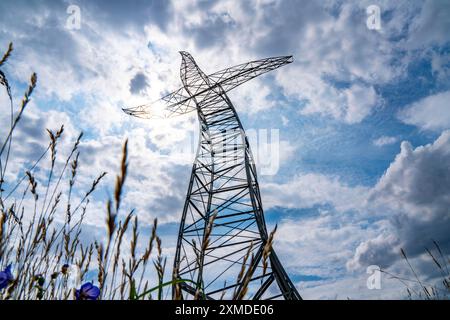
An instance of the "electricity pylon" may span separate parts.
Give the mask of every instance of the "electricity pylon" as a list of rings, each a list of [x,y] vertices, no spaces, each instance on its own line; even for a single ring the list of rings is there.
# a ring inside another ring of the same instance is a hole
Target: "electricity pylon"
[[[234,107],[226,93],[240,85],[258,76],[292,62],[292,56],[284,56],[263,59],[242,64],[207,75],[200,69],[190,54],[186,52],[180,52],[182,59],[180,71],[183,87],[165,96],[156,103],[125,109],[127,114],[143,118],[162,117],[170,117],[197,110],[200,127],[200,139],[181,219],[174,263],[174,280],[181,280],[173,288],[173,297],[180,295],[184,298],[217,299],[282,299],[301,300],[300,296],[281,264],[271,245],[271,235],[267,232],[255,165],[247,137]]]

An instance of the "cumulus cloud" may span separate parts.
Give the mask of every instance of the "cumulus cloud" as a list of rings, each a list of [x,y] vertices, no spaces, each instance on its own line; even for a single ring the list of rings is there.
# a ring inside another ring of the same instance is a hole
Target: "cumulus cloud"
[[[417,101],[406,107],[399,113],[399,118],[405,123],[417,126],[422,129],[427,130],[431,130],[439,132],[450,128],[450,110],[449,106],[450,96],[450,91],[446,91],[434,95],[428,96],[418,101]]]
[[[376,210],[383,212],[390,223],[384,232],[388,234],[362,242],[357,249],[351,266],[373,264],[391,265],[399,256],[392,253],[395,248],[402,247],[413,257],[423,253],[423,247],[430,244],[431,239],[437,240],[446,252],[450,249],[450,239],[448,231],[450,227],[450,195],[448,191],[450,187],[450,131],[445,131],[431,144],[413,148],[409,142],[402,142],[400,152],[376,185],[371,191],[369,201]]]
[[[289,257],[285,263],[298,273],[326,276],[331,274],[339,278],[336,282],[355,280],[371,265],[377,265],[398,274],[407,274],[405,265],[401,265],[400,248],[404,249],[425,277],[436,277],[436,271],[429,267],[429,261],[421,258],[425,248],[433,245],[432,240],[436,240],[445,252],[450,251],[450,239],[448,233],[450,226],[450,196],[448,192],[450,185],[450,131],[445,131],[432,143],[414,148],[409,142],[402,142],[401,151],[374,187],[348,186],[335,177],[315,174],[307,174],[296,176],[287,183],[278,184],[270,183],[262,187],[266,208],[281,206],[286,208],[309,209],[324,205],[326,209],[314,209],[315,215],[300,215],[295,224],[290,218],[281,221],[280,226],[282,236],[277,240],[280,244],[280,254],[282,258]],[[330,298],[325,288],[331,283],[329,278],[310,285],[314,290],[305,289],[314,296],[322,294]],[[325,205],[332,205],[330,209]]]
[[[402,142],[400,152],[375,187],[371,197],[376,200],[382,199],[383,203],[389,204],[390,207],[406,212],[410,215],[426,220],[435,216],[441,216],[448,211],[448,206],[450,199],[448,192],[448,188],[450,181],[450,162],[446,161],[450,156],[450,131],[444,131],[434,143],[418,147],[414,149],[409,142]]]
[[[180,32],[187,38],[194,38],[194,43],[187,44],[189,50],[193,45],[200,61],[207,57],[210,67],[231,65],[260,56],[294,54],[295,62],[276,75],[277,82],[282,85],[284,92],[306,102],[306,107],[302,110],[303,114],[316,114],[326,115],[350,123],[358,123],[371,114],[379,99],[373,84],[385,83],[402,74],[407,62],[397,58],[397,49],[388,36],[399,32],[398,20],[390,19],[384,27],[385,35],[372,32],[365,27],[365,6],[352,4],[335,5],[309,2],[299,7],[296,1],[260,1],[241,3],[230,1],[213,2],[199,6],[194,2],[186,1],[175,5],[174,16],[178,24],[168,27],[172,34]],[[258,90],[248,90],[245,94],[247,101],[243,105],[254,104],[246,110],[252,112],[270,108],[274,105],[269,99],[262,100],[267,94],[263,86]],[[392,10],[399,14],[401,8],[385,3],[385,10]],[[211,27],[211,21],[222,23],[220,28]],[[337,82],[346,82],[348,86],[339,86]],[[400,21],[405,22],[408,17],[400,16]],[[221,29],[219,35],[214,34],[216,29]],[[181,13],[190,11],[189,17]]]
[[[346,265],[349,270],[354,270],[361,267],[365,268],[371,265],[377,265],[384,269],[392,264],[392,262],[398,259],[400,250],[398,237],[392,234],[381,234],[374,238],[361,242],[356,249],[352,258],[347,261]]]

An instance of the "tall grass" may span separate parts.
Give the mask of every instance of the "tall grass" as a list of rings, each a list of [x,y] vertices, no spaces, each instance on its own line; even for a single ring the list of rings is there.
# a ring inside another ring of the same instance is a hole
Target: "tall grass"
[[[82,231],[86,228],[86,217],[90,209],[90,199],[103,181],[107,173],[101,171],[89,186],[78,185],[80,150],[84,133],[79,134],[66,157],[62,159],[58,151],[65,132],[63,124],[56,132],[47,129],[48,145],[37,159],[28,159],[31,166],[21,174],[8,182],[8,164],[16,161],[10,157],[15,146],[27,147],[12,139],[37,86],[37,74],[32,74],[18,109],[14,111],[14,103],[10,85],[1,67],[10,59],[14,47],[10,43],[0,62],[0,85],[6,92],[9,102],[9,126],[4,137],[0,136],[0,272],[7,276],[8,267],[12,266],[13,273],[6,286],[0,289],[0,299],[41,299],[56,300],[75,299],[81,285],[90,282],[98,289],[95,299],[163,299],[166,288],[172,286],[175,290],[174,299],[183,299],[179,284],[190,281],[196,289],[195,299],[204,299],[203,283],[182,279],[165,281],[167,260],[162,251],[162,242],[157,233],[157,222],[155,218],[150,235],[141,238],[139,220],[134,211],[124,212],[121,206],[128,169],[128,142],[124,141],[120,163],[120,170],[116,177],[113,196],[105,202],[105,233],[101,240],[88,242]],[[242,284],[242,289],[234,294],[234,299],[243,299],[254,270],[247,267],[252,247],[242,261],[242,269],[236,281]],[[201,269],[203,259],[208,247],[216,213],[210,217],[204,237],[198,249],[198,268]],[[272,246],[273,231],[264,249],[263,261],[265,271]],[[43,171],[46,175],[42,183],[38,183],[37,172],[41,177]],[[179,273],[175,267],[171,276]],[[149,283],[152,278],[157,280],[155,284]],[[151,259],[153,269],[148,270]],[[87,297],[79,293],[78,298]],[[0,110],[4,113],[4,105]]]
[[[403,248],[400,251],[401,256],[408,267],[413,277],[409,278],[394,274],[385,270],[380,270],[391,278],[401,282],[405,286],[407,294],[407,298],[411,299],[430,300],[435,300],[450,299],[450,268],[449,270],[450,259],[442,250],[438,243],[433,240],[433,249],[425,248],[426,255],[430,264],[433,265],[439,276],[439,281],[430,283],[421,276],[411,262]]]
[[[105,243],[95,240],[89,244],[83,237],[83,228],[92,195],[102,182],[107,172],[101,172],[83,192],[77,184],[77,178],[79,171],[80,146],[83,134],[79,134],[68,155],[63,161],[62,169],[57,170],[56,164],[60,159],[57,151],[64,132],[64,126],[55,132],[47,129],[49,140],[48,145],[38,159],[29,159],[32,164],[16,181],[7,181],[8,164],[15,161],[10,156],[15,145],[21,142],[13,140],[14,134],[30,101],[37,84],[37,75],[33,72],[17,111],[14,110],[14,103],[10,85],[4,72],[0,69],[0,84],[6,91],[9,100],[10,124],[5,136],[0,138],[0,271],[6,270],[12,264],[13,277],[6,287],[0,290],[0,299],[75,299],[75,288],[96,278],[93,284],[101,290],[98,299],[150,299],[152,291],[159,290],[156,298],[162,299],[163,281],[165,273],[165,259],[162,254],[161,241],[156,232],[157,222],[155,218],[152,230],[144,245],[139,244],[139,221],[133,211],[125,213],[123,219],[119,219],[124,188],[128,170],[128,145],[126,140],[123,146],[119,173],[117,174],[113,197],[106,201],[106,226]],[[156,241],[157,255],[154,262],[159,286],[149,291],[147,266]],[[0,61],[0,68],[10,59],[14,48],[11,43]],[[35,174],[46,170],[45,183],[39,184]],[[124,241],[130,237],[129,250],[124,250]],[[83,194],[75,202],[74,193]],[[50,162],[44,165],[45,160]]]

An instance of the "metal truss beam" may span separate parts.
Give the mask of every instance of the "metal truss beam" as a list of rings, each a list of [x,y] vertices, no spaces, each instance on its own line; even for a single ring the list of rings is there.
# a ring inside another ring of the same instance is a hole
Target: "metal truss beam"
[[[155,117],[154,108],[159,105],[164,110],[163,117],[171,117],[196,110],[200,125],[200,139],[196,157],[193,167],[179,230],[174,266],[174,279],[190,278],[197,286],[184,283],[180,285],[183,298],[230,299],[242,296],[249,299],[279,299],[301,300],[301,297],[285,271],[273,249],[265,262],[263,252],[268,238],[254,160],[242,125],[234,107],[226,93],[240,85],[256,77],[292,62],[292,56],[275,57],[248,62],[207,75],[200,69],[190,54],[186,52],[180,52],[182,61],[179,73],[184,86],[153,103],[123,110],[128,114],[144,118]],[[211,219],[214,215],[214,220],[211,225]]]

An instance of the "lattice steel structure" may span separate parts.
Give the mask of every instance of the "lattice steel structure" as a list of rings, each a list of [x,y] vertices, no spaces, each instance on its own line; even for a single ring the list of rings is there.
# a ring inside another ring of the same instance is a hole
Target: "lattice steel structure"
[[[208,75],[200,69],[190,54],[186,52],[181,52],[182,62],[180,71],[183,87],[164,97],[159,102],[123,110],[128,114],[139,117],[150,118],[154,116],[158,105],[163,108],[160,117],[169,117],[197,110],[200,127],[200,136],[198,150],[193,167],[181,220],[174,264],[174,279],[191,279],[173,288],[173,294],[180,289],[183,298],[226,299],[275,299],[280,298],[296,300],[302,299],[282,266],[274,250],[268,255],[263,250],[268,248],[269,235],[265,223],[255,164],[245,132],[234,107],[226,93],[236,87],[258,76],[292,62],[292,56],[275,57],[245,63]]]

